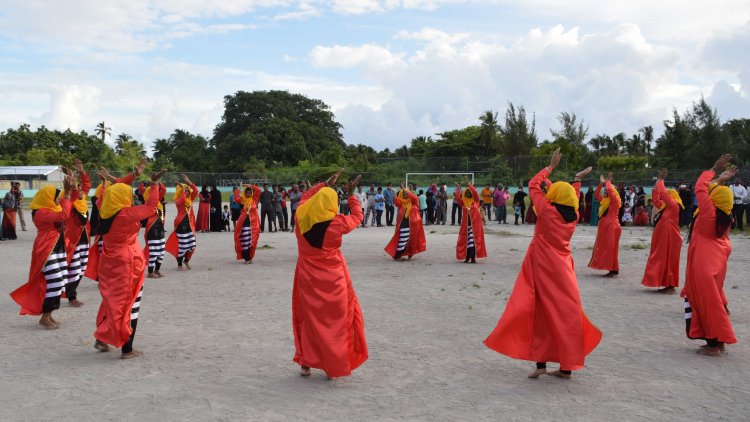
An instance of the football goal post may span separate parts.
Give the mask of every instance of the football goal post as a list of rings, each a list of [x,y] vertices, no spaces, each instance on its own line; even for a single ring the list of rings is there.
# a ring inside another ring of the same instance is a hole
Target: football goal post
[[[409,181],[410,176],[419,176],[421,179],[421,176],[446,176],[463,175],[470,179],[473,186],[474,182],[474,172],[458,172],[454,173],[448,172],[412,172],[410,173],[406,173],[405,177],[405,181],[408,187]]]

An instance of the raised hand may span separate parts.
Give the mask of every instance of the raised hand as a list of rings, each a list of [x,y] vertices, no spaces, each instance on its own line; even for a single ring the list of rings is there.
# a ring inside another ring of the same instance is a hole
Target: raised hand
[[[138,166],[136,168],[134,174],[137,177],[143,173],[148,163],[148,158],[146,157],[142,157],[140,162]]]
[[[666,168],[662,168],[659,172],[658,176],[658,180],[665,180],[668,174],[668,170]]]
[[[104,174],[107,179],[114,183],[116,180],[116,178],[109,173],[107,169],[103,166],[101,168],[101,172]]]
[[[192,184],[190,180],[187,175],[183,174],[181,174],[181,176],[184,182],[188,184]]]
[[[402,181],[400,184],[400,186],[402,190],[406,188],[406,186],[405,182]]]
[[[358,185],[362,175],[358,175],[354,180],[350,181],[347,187],[347,195],[350,196],[353,194],[355,189]]]
[[[731,154],[723,154],[715,163],[712,169],[717,173],[722,172],[724,171],[731,160],[732,157]]]
[[[81,159],[76,158],[73,163],[76,171],[79,174],[85,173],[85,170],[81,161],[79,160]]]
[[[335,186],[339,177],[344,170],[344,168],[340,168],[337,172],[328,178],[326,182],[327,186],[332,187],[330,186]]]
[[[63,187],[65,194],[65,198],[70,197],[70,193],[72,192],[73,188],[75,185],[76,180],[74,176],[72,176],[66,172],[66,174],[64,177],[63,183]]]
[[[613,179],[613,174],[612,172],[608,172],[608,175],[606,181],[610,182],[611,183]]]
[[[600,175],[600,183],[603,184],[606,182],[606,177],[605,179],[604,175]]]
[[[153,182],[157,182],[166,172],[167,171],[163,169],[155,173],[152,173],[151,177],[151,181]]]
[[[589,174],[592,170],[592,167],[590,166],[578,172],[575,176],[575,180],[579,180],[578,181],[582,180],[582,178]]]
[[[718,180],[719,184],[723,184],[729,180],[735,177],[737,173],[739,170],[739,168],[735,166],[728,166],[730,167],[726,168],[718,178]]]
[[[550,166],[553,170],[560,163],[562,156],[562,154],[559,147],[553,152],[550,163]]]

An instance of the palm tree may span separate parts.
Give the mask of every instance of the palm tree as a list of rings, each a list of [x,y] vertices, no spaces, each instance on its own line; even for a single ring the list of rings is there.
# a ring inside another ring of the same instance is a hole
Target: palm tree
[[[481,128],[480,143],[485,150],[485,154],[489,156],[492,150],[496,150],[496,146],[498,135],[500,128],[497,118],[499,113],[489,110],[479,117],[481,123]]]
[[[650,166],[650,161],[652,149],[651,147],[654,139],[653,130],[653,126],[648,126],[643,127],[638,131],[643,134],[643,138],[645,143],[647,159],[647,166],[651,167]]]
[[[103,142],[105,142],[106,138],[106,136],[111,135],[111,128],[106,126],[105,122],[103,121],[98,124],[97,125],[95,131],[96,135],[100,136]]]

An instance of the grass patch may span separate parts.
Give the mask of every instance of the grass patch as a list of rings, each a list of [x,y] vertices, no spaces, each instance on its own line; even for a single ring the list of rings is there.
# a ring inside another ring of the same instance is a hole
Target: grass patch
[[[437,233],[437,231],[435,230],[431,230],[430,233],[431,234]]]
[[[486,232],[497,236],[506,237],[518,236],[518,235],[510,231],[504,230],[501,230],[497,231],[490,231]]]
[[[643,250],[648,248],[649,247],[647,244],[641,243],[635,243],[630,245],[630,248],[634,250]]]
[[[481,288],[481,286],[479,284],[475,283],[471,285],[473,286],[471,287],[477,288]]]
[[[265,244],[261,246],[260,249],[275,249],[275,248],[267,244]]]

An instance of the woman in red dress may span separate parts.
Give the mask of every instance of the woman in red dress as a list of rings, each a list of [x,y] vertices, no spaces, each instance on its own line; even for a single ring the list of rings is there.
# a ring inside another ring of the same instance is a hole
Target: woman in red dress
[[[88,195],[91,185],[89,177],[80,161],[77,158],[74,162],[76,170],[80,177],[81,182],[77,189],[71,193],[72,206],[69,218],[65,221],[65,245],[67,260],[67,278],[65,288],[65,295],[71,307],[79,307],[84,304],[77,299],[77,288],[88,266],[89,246],[90,241],[88,217]]]
[[[419,202],[419,198],[408,189],[403,182],[401,184],[401,190],[394,196],[394,204],[399,210],[398,216],[396,220],[396,230],[391,240],[384,249],[394,260],[403,260],[405,255],[409,260],[415,255],[426,250],[426,241],[420,211]]]
[[[642,282],[642,286],[660,288],[659,293],[671,293],[679,284],[679,272],[682,238],[679,226],[679,216],[684,207],[677,191],[673,189],[665,189],[664,180],[668,173],[666,169],[661,169],[652,197],[654,205],[659,211],[655,219],[650,252]]]
[[[725,344],[736,344],[736,337],[729,317],[728,304],[724,291],[724,283],[727,271],[727,265],[732,249],[729,234],[732,222],[733,192],[723,183],[734,178],[737,172],[737,167],[726,169],[732,157],[727,154],[719,158],[713,168],[702,173],[695,185],[695,194],[699,203],[690,230],[685,285],[681,293],[685,300],[686,333],[688,338],[705,340],[707,344],[699,349],[698,353],[711,356],[719,356],[724,349]]]
[[[21,306],[20,315],[41,315],[39,325],[46,329],[59,329],[59,322],[52,317],[52,312],[59,308],[61,296],[64,288],[67,271],[67,264],[63,226],[70,214],[71,207],[70,196],[75,184],[75,179],[72,173],[66,172],[63,192],[53,186],[43,186],[34,197],[30,206],[32,213],[32,220],[37,229],[37,234],[33,246],[28,281],[10,294],[13,300]]]
[[[529,192],[537,209],[538,221],[512,293],[497,326],[484,342],[486,346],[509,357],[536,362],[538,368],[528,376],[534,378],[547,373],[546,362],[559,362],[561,369],[548,374],[567,379],[571,377],[571,371],[584,368],[585,357],[600,343],[602,334],[587,318],[582,307],[570,244],[578,219],[578,193],[580,189],[580,180],[591,171],[590,167],[578,173],[572,186],[566,182],[558,182],[549,185],[546,195],[540,187],[560,161],[562,155],[558,149],[554,153],[549,167],[542,169],[529,183]]]
[[[611,183],[613,173],[609,173],[608,177],[600,176],[600,183],[595,192],[596,199],[600,202],[598,214],[599,218],[596,240],[590,261],[588,267],[594,269],[606,270],[609,272],[604,277],[616,277],[619,273],[619,264],[618,260],[619,248],[619,242],[622,230],[619,220],[619,210],[622,204],[621,199],[617,190]],[[602,185],[606,186],[604,195],[600,195]]]
[[[473,185],[467,182],[467,188],[461,193],[462,207],[462,219],[456,246],[456,260],[464,260],[464,263],[476,263],[476,258],[485,258],[487,256],[484,238],[483,223],[480,214],[479,194]],[[457,189],[461,191],[461,185],[457,183]]]
[[[143,355],[132,347],[139,314],[146,268],[146,259],[137,239],[142,220],[149,218],[156,213],[159,195],[150,195],[145,205],[132,206],[133,190],[129,185],[118,183],[105,189],[100,209],[100,217],[99,232],[106,238],[101,255],[99,270],[99,289],[103,299],[97,316],[95,336],[96,340],[95,349],[105,352],[109,350],[109,344],[122,349],[121,359],[127,359]],[[150,188],[154,191],[158,189],[157,181],[161,173],[152,174]]]
[[[292,321],[296,352],[293,360],[301,366],[301,375],[310,376],[310,368],[322,369],[329,378],[347,376],[369,358],[365,336],[363,317],[345,260],[341,250],[342,237],[360,225],[363,215],[359,200],[352,194],[361,177],[349,182],[347,192],[350,215],[340,214],[338,196],[335,190],[329,187],[335,185],[341,170],[325,183],[321,183],[304,193],[295,214],[295,233],[298,244],[298,256],[292,296]]]
[[[255,254],[260,232],[260,225],[257,206],[261,193],[261,188],[255,185],[242,185],[243,190],[235,189],[234,198],[235,203],[241,204],[242,208],[241,212],[234,229],[234,240],[236,256],[236,260],[244,260],[245,264],[251,264]]]
[[[158,189],[152,190],[150,186],[146,188],[143,195],[145,202],[149,200],[152,194],[157,194],[159,199],[156,212],[147,219],[144,232],[144,236],[146,244],[144,251],[144,255],[148,260],[148,278],[159,278],[164,277],[160,270],[165,252],[165,244],[164,207],[162,201],[166,193],[166,186],[162,183],[158,183]]]
[[[174,195],[175,205],[177,209],[177,215],[174,221],[174,229],[167,241],[166,246],[166,251],[176,257],[179,271],[191,270],[190,261],[196,247],[195,227],[195,216],[191,205],[198,194],[197,186],[192,183],[187,176],[183,174],[184,184],[178,184]]]
[[[203,185],[201,190],[199,194],[199,207],[195,225],[195,230],[199,232],[208,232],[210,227],[210,221],[211,195],[208,189],[207,185]]]

